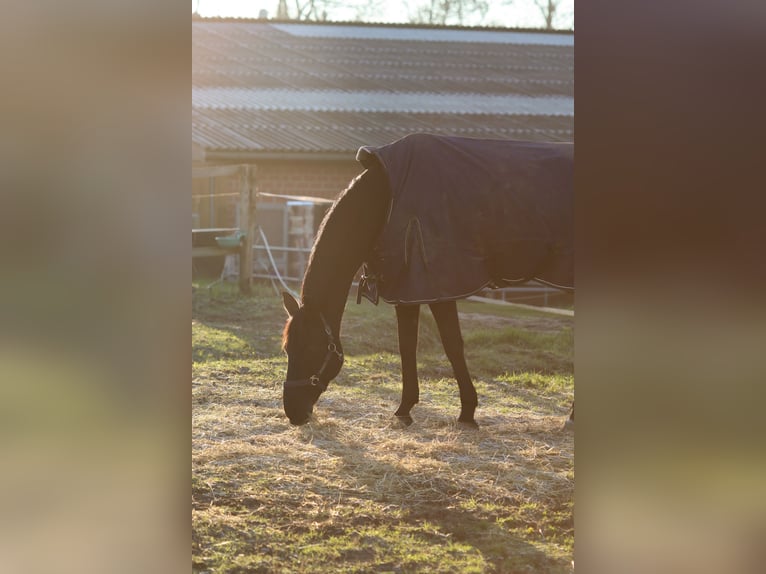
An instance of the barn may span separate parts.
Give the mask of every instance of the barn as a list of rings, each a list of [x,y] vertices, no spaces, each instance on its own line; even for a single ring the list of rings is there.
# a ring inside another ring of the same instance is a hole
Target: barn
[[[192,22],[192,156],[193,160],[192,229],[229,229],[241,227],[242,172],[230,166],[248,166],[249,180],[256,193],[255,219],[272,245],[303,248],[309,245],[323,208],[321,201],[306,198],[334,198],[361,169],[354,157],[359,146],[386,144],[414,131],[470,137],[548,141],[574,141],[574,33],[493,29],[243,20],[197,19]],[[302,261],[292,252],[280,252],[276,258],[285,276],[300,277]]]

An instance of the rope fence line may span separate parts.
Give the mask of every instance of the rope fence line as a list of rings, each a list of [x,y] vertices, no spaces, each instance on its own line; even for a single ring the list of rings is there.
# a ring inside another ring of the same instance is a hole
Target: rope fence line
[[[192,194],[191,197],[194,198],[206,198],[215,197],[213,198],[222,197],[228,197],[235,196],[239,197],[241,193],[233,192],[225,193],[201,194]]]
[[[273,255],[271,247],[261,225],[256,225],[256,231],[258,236],[252,247],[265,250],[271,267],[262,261],[258,262],[265,274],[272,270],[274,275],[265,275],[257,274],[257,278],[268,278],[277,295],[281,294],[277,283],[287,292],[298,300],[299,294],[288,286],[280,272]],[[526,305],[514,302],[534,299],[538,299],[541,294],[514,297],[514,301],[510,301],[477,295],[467,298],[474,301],[493,304],[510,305],[563,315],[574,316],[574,310],[552,308],[545,306]],[[310,252],[308,248],[299,248],[282,247],[278,250]],[[535,289],[532,287],[523,287],[519,289],[528,292]],[[264,243],[262,247],[255,245],[259,238]],[[356,281],[352,286],[356,285]]]
[[[299,295],[289,288],[283,279],[275,262],[267,239],[260,225],[257,225],[257,230],[265,248],[268,257],[273,269],[275,276],[285,291],[292,295],[294,298],[298,299]],[[272,284],[279,295],[278,291],[272,279]]]
[[[309,196],[285,195],[262,192],[258,192],[255,197],[265,197],[270,198],[283,199],[300,202],[307,202],[331,205],[336,201],[332,199]],[[235,196],[239,197],[241,193],[235,192],[229,192],[225,193],[192,194],[191,198],[230,197]]]
[[[263,261],[259,261],[260,268],[264,273],[264,275],[254,273],[253,277],[258,278],[264,278],[269,280],[274,290],[277,295],[279,294],[279,288],[277,284],[276,280],[273,274],[269,273],[270,269],[269,265]]]
[[[575,310],[525,304],[484,297],[476,295],[468,298],[468,300],[484,303],[508,306],[559,315],[574,317],[574,311]]]
[[[520,307],[569,316],[574,316],[574,311],[572,310],[526,305],[493,298],[477,296],[469,297],[470,300],[478,301],[483,303],[513,305]],[[258,225],[257,230],[262,240],[277,281],[283,286],[281,287],[297,299],[299,295],[287,286],[279,271],[267,240],[262,228]],[[514,297],[514,301],[521,301],[540,298],[539,294],[537,295],[528,295],[520,297]],[[279,294],[279,290],[274,281],[274,277],[269,277],[271,281],[276,293]],[[268,271],[268,267],[262,262],[263,271]]]

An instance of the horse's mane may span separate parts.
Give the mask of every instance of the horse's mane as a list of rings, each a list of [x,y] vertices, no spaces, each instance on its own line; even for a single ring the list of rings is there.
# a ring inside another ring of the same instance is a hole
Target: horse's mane
[[[366,170],[354,178],[345,190],[341,192],[321,222],[314,245],[310,254],[302,286],[301,297],[303,304],[314,299],[323,299],[332,288],[344,284],[348,288],[355,273],[369,252],[381,229],[390,197],[383,170],[373,168]]]
[[[367,255],[377,237],[384,222],[390,196],[383,171],[374,167],[356,176],[338,196],[320,224],[304,276],[301,292],[301,305],[311,307],[312,301],[322,302],[325,307],[329,296],[345,297],[354,274]],[[287,318],[282,335],[281,348],[285,351],[290,339],[291,328],[301,316]]]
[[[317,232],[317,236],[311,251],[305,273],[302,287],[305,287],[306,283],[311,283],[314,277],[319,272],[314,264],[318,257],[322,257],[317,253],[321,250],[326,250],[329,244],[337,242],[340,238],[334,231],[345,226],[347,217],[345,217],[350,202],[348,198],[350,191],[361,180],[363,173],[356,176],[349,184],[337,197],[326,213],[321,222]],[[329,221],[331,229],[327,231]]]
[[[283,330],[282,336],[281,349],[283,352],[286,351],[287,346],[289,337],[289,329],[292,322],[293,317],[288,317]]]

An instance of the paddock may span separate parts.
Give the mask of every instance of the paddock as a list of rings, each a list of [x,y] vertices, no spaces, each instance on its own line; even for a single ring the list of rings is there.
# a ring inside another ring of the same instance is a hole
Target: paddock
[[[571,572],[573,567],[573,434],[562,429],[573,397],[573,317],[468,300],[458,304],[468,359],[479,395],[478,430],[465,429],[455,423],[457,390],[429,313],[422,314],[420,343],[421,403],[414,409],[415,424],[401,429],[391,419],[401,387],[394,312],[390,306],[357,305],[349,298],[343,325],[346,366],[317,404],[313,421],[302,427],[291,426],[283,414],[281,397],[286,361],[279,344],[284,315],[280,300],[268,284],[255,282],[252,297],[240,296],[230,284],[211,291],[198,284],[193,297],[193,566],[195,571],[258,572]]]

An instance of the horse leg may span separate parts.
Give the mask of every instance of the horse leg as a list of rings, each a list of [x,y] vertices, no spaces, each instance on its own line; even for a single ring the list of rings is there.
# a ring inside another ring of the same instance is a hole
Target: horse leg
[[[456,303],[455,301],[429,304],[431,311],[436,321],[445,352],[452,366],[459,389],[461,404],[461,411],[458,421],[478,427],[474,419],[474,413],[478,403],[477,395],[468,370],[464,355],[464,345],[461,333]]]
[[[565,422],[564,425],[564,429],[567,430],[574,430],[574,425],[575,419],[574,412],[575,414],[574,400],[573,400],[571,409],[570,414],[568,418]]]
[[[420,305],[397,305],[396,310],[398,329],[399,349],[401,358],[402,380],[402,397],[400,405],[395,414],[404,425],[410,425],[413,421],[410,415],[410,410],[419,400],[419,388],[417,370],[416,356]]]

